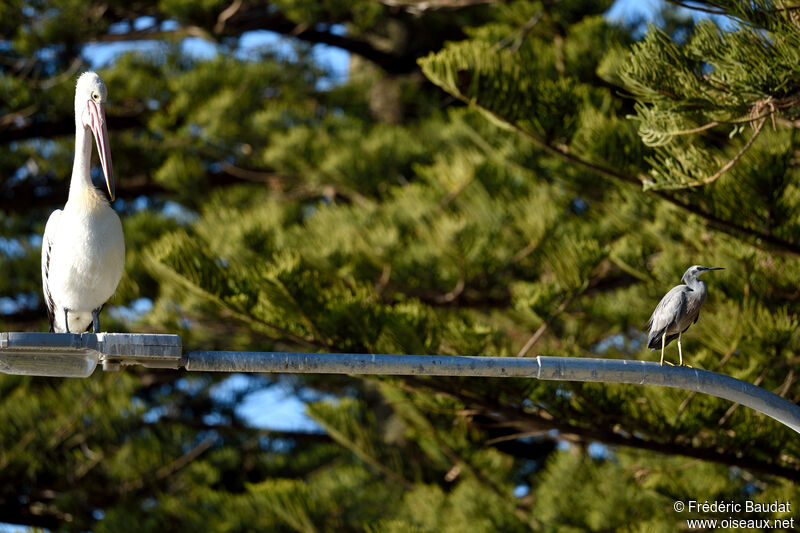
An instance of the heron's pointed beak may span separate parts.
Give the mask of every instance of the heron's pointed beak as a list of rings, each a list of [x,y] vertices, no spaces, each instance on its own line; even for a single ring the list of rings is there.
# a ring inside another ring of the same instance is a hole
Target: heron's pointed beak
[[[722,270],[725,268],[723,267],[707,267],[703,270],[708,271],[718,270]]]
[[[89,116],[89,126],[92,131],[95,138],[101,165],[106,181],[109,194],[112,201],[115,199],[115,187],[109,141],[105,117],[104,105],[90,100],[87,103],[87,109]]]

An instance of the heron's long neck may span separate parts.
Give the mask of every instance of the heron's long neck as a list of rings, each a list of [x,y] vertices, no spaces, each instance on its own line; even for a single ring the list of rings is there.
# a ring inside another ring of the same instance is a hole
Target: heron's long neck
[[[692,290],[704,294],[706,293],[706,284],[702,281],[696,278],[690,278],[687,283],[687,286]]]
[[[90,174],[92,143],[92,137],[88,130],[78,121],[76,121],[75,150],[75,154],[68,201],[73,202],[80,201],[90,195],[96,195],[92,184]]]

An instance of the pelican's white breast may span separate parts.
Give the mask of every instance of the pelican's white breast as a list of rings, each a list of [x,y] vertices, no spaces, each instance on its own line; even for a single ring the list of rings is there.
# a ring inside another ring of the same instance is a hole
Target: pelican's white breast
[[[56,306],[78,312],[89,312],[105,303],[114,293],[122,275],[125,258],[124,238],[119,217],[103,198],[92,190],[89,194],[97,198],[86,198],[84,202],[67,202],[51,238],[48,289]]]

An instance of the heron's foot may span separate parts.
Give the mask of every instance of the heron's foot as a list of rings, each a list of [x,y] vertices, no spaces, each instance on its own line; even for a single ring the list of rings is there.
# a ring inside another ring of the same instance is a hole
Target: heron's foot
[[[98,333],[100,332],[99,321],[99,313],[101,309],[102,308],[98,308],[92,311],[93,323],[93,333],[97,334]]]
[[[668,361],[664,361],[664,363],[670,366],[676,366],[675,364]],[[662,365],[663,367],[663,364]]]
[[[688,368],[693,368],[691,364],[690,366],[688,363],[682,363],[680,366]]]

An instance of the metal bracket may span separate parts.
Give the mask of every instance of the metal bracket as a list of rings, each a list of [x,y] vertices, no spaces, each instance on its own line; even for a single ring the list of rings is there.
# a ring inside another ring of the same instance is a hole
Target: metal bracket
[[[11,374],[70,377],[88,377],[101,361],[105,370],[117,370],[123,365],[139,364],[153,368],[178,368],[183,366],[182,343],[179,335],[122,333],[69,333],[5,332],[0,334],[0,372]]]

